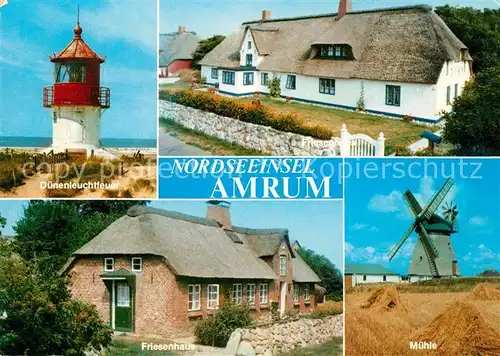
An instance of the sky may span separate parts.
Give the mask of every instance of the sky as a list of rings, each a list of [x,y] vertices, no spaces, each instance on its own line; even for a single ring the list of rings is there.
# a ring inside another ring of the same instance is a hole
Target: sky
[[[157,2],[152,0],[119,1],[107,0],[46,0],[42,1],[26,0],[10,0],[8,5],[0,8],[0,135],[19,136],[52,137],[51,111],[42,107],[42,88],[53,83],[53,64],[49,59],[49,55],[61,52],[72,39],[77,17],[77,2],[80,6],[80,19],[84,40],[98,54],[107,58],[101,69],[101,86],[111,88],[111,107],[102,115],[101,138],[133,138],[156,139],[157,85]]]
[[[233,225],[250,228],[288,228],[290,241],[298,240],[303,248],[311,249],[325,256],[341,270],[343,258],[342,253],[342,235],[343,225],[341,201],[275,201],[271,202],[255,201],[235,201],[231,203],[230,210]],[[29,201],[21,200],[0,200],[0,215],[7,219],[7,227],[1,231],[4,236],[14,235],[13,226],[23,215],[23,206],[27,205]],[[205,218],[206,210],[206,203],[202,201],[154,201],[149,204],[152,207],[176,211]]]
[[[204,38],[217,34],[227,35],[240,26],[242,22],[260,19],[262,10],[271,10],[271,18],[277,18],[310,15],[324,13],[336,13],[338,8],[338,1],[330,0],[220,0],[160,0],[160,32],[164,33],[177,31],[179,25],[185,25],[187,30],[194,31]],[[352,10],[360,10],[422,4],[437,6],[448,4],[452,6],[469,6],[477,8],[499,8],[500,0],[456,0],[450,1],[440,0],[352,0]]]
[[[418,236],[414,231],[390,263],[387,257],[388,253],[408,229],[413,220],[402,198],[405,190],[409,188],[423,207],[435,191],[441,188],[447,177],[452,177],[455,183],[443,202],[452,201],[458,205],[458,222],[459,232],[452,235],[451,239],[462,275],[471,276],[492,268],[500,271],[500,208],[499,204],[500,190],[498,183],[500,172],[500,161],[488,159],[478,160],[466,160],[461,174],[458,164],[459,159],[416,160],[420,166],[415,166],[416,159],[400,160],[404,174],[397,175],[396,169],[387,168],[385,178],[382,174],[383,164],[389,165],[395,161],[390,159],[376,164],[361,160],[349,162],[358,162],[360,174],[353,174],[345,181],[345,225],[346,263],[374,263],[381,264],[404,275],[407,275],[412,249]],[[376,173],[364,174],[364,170],[370,165]],[[427,175],[423,169],[427,166]],[[438,170],[433,167],[436,162]],[[439,207],[438,212],[443,212]]]

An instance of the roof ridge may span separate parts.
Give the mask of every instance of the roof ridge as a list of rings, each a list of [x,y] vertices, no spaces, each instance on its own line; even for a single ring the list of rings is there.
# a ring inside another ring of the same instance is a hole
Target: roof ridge
[[[383,12],[407,10],[424,10],[428,12],[432,11],[433,7],[429,5],[423,4],[417,5],[411,5],[396,7],[381,8],[362,10],[347,12],[346,15],[352,15],[368,13]],[[259,23],[266,23],[288,21],[302,20],[309,19],[329,17],[336,17],[339,13],[322,13],[324,14],[309,15],[305,16],[287,17],[282,18],[270,19],[265,21],[257,20],[247,21],[242,23],[242,25],[254,24]]]
[[[268,235],[275,234],[280,234],[287,235],[288,237],[289,231],[289,230],[285,228],[250,228],[235,226],[233,224],[232,228],[234,232],[246,234],[270,234]]]
[[[141,215],[148,214],[153,214],[168,217],[174,219],[186,221],[209,226],[219,227],[219,224],[215,221],[193,215],[178,212],[169,210],[137,205],[128,208],[126,215],[133,218]]]

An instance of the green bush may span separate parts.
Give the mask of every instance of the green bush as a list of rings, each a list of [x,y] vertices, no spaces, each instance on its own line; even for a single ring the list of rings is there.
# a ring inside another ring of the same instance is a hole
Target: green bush
[[[280,78],[275,75],[272,76],[274,77],[270,80],[268,82],[269,95],[272,97],[276,98],[280,98],[281,96],[281,82]]]
[[[19,186],[23,180],[23,176],[19,166],[15,163],[7,161],[0,161],[0,190],[9,190],[14,187]]]
[[[313,137],[318,139],[327,140],[333,138],[333,131],[327,127],[319,125],[306,125],[303,120],[294,114],[277,112],[272,111],[260,105],[246,105],[236,100],[210,94],[199,92],[195,92],[188,90],[178,90],[176,91],[162,91],[159,95],[160,99],[169,101],[208,112],[246,122],[270,127],[285,132],[289,132]]]
[[[36,263],[27,262],[17,255],[10,252],[9,255],[0,250],[0,269],[2,273],[0,277],[0,311],[5,311],[6,317],[0,319],[0,353],[16,355],[60,355],[79,356],[89,349],[101,350],[109,345],[111,341],[112,331],[105,325],[94,306],[72,299],[68,291],[66,280],[62,278],[49,278],[38,273],[38,267]]]
[[[202,320],[195,326],[195,335],[199,344],[221,347],[225,347],[231,334],[235,329],[245,327],[251,324],[252,320],[250,316],[250,311],[248,307],[244,305],[238,305],[230,303],[226,303],[212,316]]]

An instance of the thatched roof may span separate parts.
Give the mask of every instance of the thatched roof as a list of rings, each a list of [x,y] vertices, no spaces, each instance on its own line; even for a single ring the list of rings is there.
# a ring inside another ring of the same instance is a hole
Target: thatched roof
[[[309,282],[321,282],[321,280],[318,276],[310,267],[301,257],[299,253],[295,253],[295,256],[292,261],[293,265],[293,280],[300,283],[300,282],[304,283]]]
[[[233,227],[233,231],[223,230],[217,222],[203,218],[175,212],[141,206],[137,206],[129,209],[126,215],[116,221],[85,245],[74,253],[63,269],[64,271],[81,256],[98,255],[155,255],[163,257],[173,273],[179,276],[204,278],[253,279],[276,279],[276,275],[266,262],[259,257],[271,255],[273,250],[276,252],[281,243],[286,242],[289,246],[287,229],[252,229]],[[308,282],[316,282],[315,277]]]
[[[247,31],[251,31],[257,50],[263,58],[258,67],[260,71],[302,74],[319,77],[348,78],[421,83],[436,83],[445,60],[461,60],[461,50],[467,50],[466,46],[458,39],[429,6],[419,6],[352,12],[338,19],[336,13],[306,17],[246,22],[200,61],[201,65],[229,68],[238,68],[241,43]],[[314,59],[315,44],[347,44],[352,48],[354,60]],[[467,52],[464,59],[471,60]]]
[[[161,67],[166,67],[174,61],[177,60],[189,60],[193,58],[192,53],[196,50],[198,43],[201,39],[195,32],[187,31],[182,33],[174,32],[175,33],[160,34],[159,47],[161,53],[159,57],[159,63]]]

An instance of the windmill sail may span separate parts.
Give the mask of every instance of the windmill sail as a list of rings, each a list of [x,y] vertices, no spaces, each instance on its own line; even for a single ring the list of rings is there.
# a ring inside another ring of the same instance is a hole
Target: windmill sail
[[[439,253],[435,245],[431,239],[430,238],[425,228],[422,223],[419,223],[420,232],[421,234],[421,238],[424,244],[424,246],[427,246],[431,253],[430,257],[434,258],[439,257]]]
[[[422,209],[420,205],[415,197],[411,192],[412,191],[408,190],[404,193],[403,198],[405,202],[413,216],[415,218],[421,213]]]
[[[413,223],[409,228],[407,231],[400,240],[393,248],[389,254],[389,260],[391,260],[398,251],[415,228],[415,223]]]
[[[428,219],[431,218],[437,209],[441,204],[447,194],[450,190],[453,185],[453,181],[450,177],[447,180],[438,192],[437,191],[425,207],[419,216],[424,216]]]

